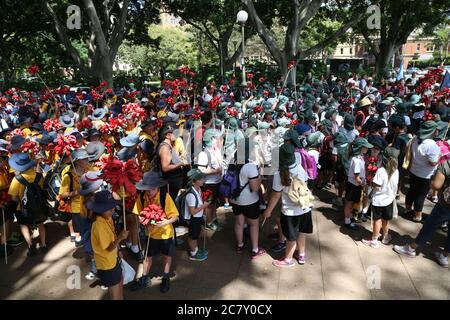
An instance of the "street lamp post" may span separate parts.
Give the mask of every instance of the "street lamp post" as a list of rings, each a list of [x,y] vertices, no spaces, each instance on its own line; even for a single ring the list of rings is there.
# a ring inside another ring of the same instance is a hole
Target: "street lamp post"
[[[248,19],[248,14],[246,11],[242,10],[237,13],[237,22],[241,24],[242,36],[242,55],[241,59],[242,73],[242,86],[246,86],[247,84],[246,80],[245,63],[245,41],[244,28],[245,24]]]

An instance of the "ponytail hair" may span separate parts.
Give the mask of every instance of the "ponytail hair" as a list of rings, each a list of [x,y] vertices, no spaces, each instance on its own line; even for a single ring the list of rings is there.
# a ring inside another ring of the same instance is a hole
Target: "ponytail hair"
[[[382,163],[386,170],[388,175],[388,180],[390,180],[391,176],[394,174],[397,169],[398,166],[398,162],[396,158],[394,157],[384,157],[383,156]]]
[[[291,186],[292,181],[290,173],[288,168],[284,169],[280,169],[280,173],[281,183],[283,186],[287,187]]]
[[[350,160],[353,156],[354,155],[353,152],[353,142],[349,142],[348,145],[347,158]]]

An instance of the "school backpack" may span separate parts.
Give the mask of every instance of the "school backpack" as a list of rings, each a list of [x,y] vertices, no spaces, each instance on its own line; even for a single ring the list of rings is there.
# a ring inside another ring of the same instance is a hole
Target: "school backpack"
[[[20,198],[22,209],[22,213],[27,220],[34,224],[38,224],[44,222],[47,218],[47,213],[46,198],[43,189],[38,185],[42,178],[42,173],[36,173],[36,176],[33,182],[29,182],[20,174],[17,175],[16,178],[21,184],[25,186],[24,194],[21,200]]]
[[[309,179],[314,181],[317,177],[317,165],[314,157],[309,154],[304,148],[297,148],[297,150],[300,154],[301,158],[301,164],[304,169],[308,175]]]
[[[350,161],[348,157],[348,152],[349,144],[347,143],[343,145],[336,146],[337,152],[337,158],[336,169],[343,171],[347,176],[350,166]]]
[[[64,165],[62,168],[57,168],[48,172],[45,178],[44,179],[44,189],[46,193],[47,199],[51,201],[55,201],[57,196],[58,196],[60,187],[61,187],[62,178],[61,174],[65,167]],[[72,184],[72,176],[71,178],[71,186]],[[66,173],[71,175],[71,173],[70,172]]]
[[[178,210],[180,218],[186,220],[190,220],[190,214],[187,212],[186,207],[186,198],[188,194],[193,194],[195,198],[195,206],[197,209],[199,201],[195,193],[192,188],[192,186],[181,192],[179,194],[175,200],[175,204]]]
[[[304,210],[313,207],[314,196],[312,194],[307,185],[304,181],[300,179],[295,175],[291,180],[291,184],[288,190],[288,196],[293,203],[299,207]]]
[[[230,164],[219,186],[219,193],[222,197],[232,199],[237,199],[241,193],[247,186],[249,182],[248,182],[243,186],[240,185],[240,180],[239,175],[243,165]]]

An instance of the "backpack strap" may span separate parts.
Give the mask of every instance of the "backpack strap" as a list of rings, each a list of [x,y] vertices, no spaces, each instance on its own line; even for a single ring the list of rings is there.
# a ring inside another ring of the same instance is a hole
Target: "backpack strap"
[[[27,187],[31,184],[20,174],[19,174],[14,177],[23,185]]]
[[[69,192],[72,192],[73,190],[73,176],[71,171],[66,172],[64,175],[68,175],[70,179],[69,182]]]
[[[36,184],[38,184],[42,177],[42,173],[36,173],[35,179],[34,182]]]

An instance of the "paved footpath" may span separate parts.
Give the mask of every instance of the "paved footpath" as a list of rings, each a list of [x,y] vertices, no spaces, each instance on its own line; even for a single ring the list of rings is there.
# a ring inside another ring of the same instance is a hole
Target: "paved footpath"
[[[439,266],[433,259],[433,252],[443,245],[445,236],[441,230],[436,233],[431,245],[427,245],[416,259],[398,256],[392,249],[392,244],[375,249],[366,246],[358,240],[370,234],[370,222],[362,223],[360,231],[348,231],[342,228],[343,218],[342,210],[336,211],[331,205],[332,193],[321,189],[313,213],[314,233],[307,237],[306,265],[281,269],[271,266],[272,259],[283,256],[269,251],[275,243],[266,237],[272,230],[273,222],[266,222],[261,235],[262,246],[268,250],[268,254],[254,261],[250,261],[248,245],[246,251],[239,255],[234,252],[233,215],[230,211],[219,210],[219,218],[226,223],[224,229],[219,232],[208,232],[206,246],[210,253],[207,261],[199,262],[187,260],[186,244],[179,246],[174,261],[170,291],[164,295],[159,292],[162,259],[156,259],[151,271],[152,286],[135,293],[125,289],[124,294],[126,299],[324,299],[450,299],[450,271]],[[49,253],[27,258],[24,244],[9,257],[8,265],[0,260],[0,299],[108,299],[107,293],[98,286],[91,288],[92,281],[83,279],[89,268],[81,249],[75,249],[68,239],[65,225],[50,220],[47,224],[50,246]],[[392,222],[393,244],[403,244],[415,237],[422,226],[400,217]],[[67,270],[71,265],[79,265],[82,271],[81,289],[69,290],[66,285],[68,275]],[[380,271],[379,290],[373,274]],[[431,212],[432,204],[426,200],[425,213]],[[130,258],[129,262],[136,267],[135,261]]]

